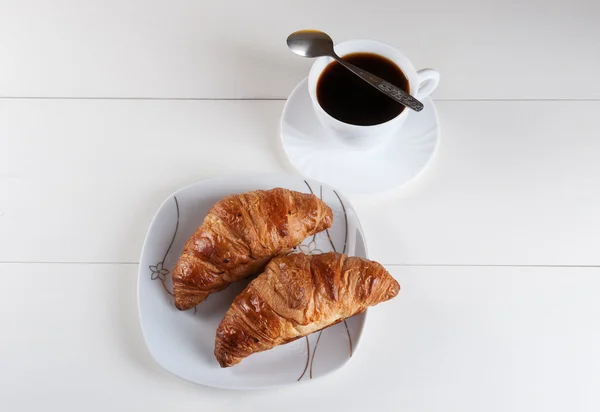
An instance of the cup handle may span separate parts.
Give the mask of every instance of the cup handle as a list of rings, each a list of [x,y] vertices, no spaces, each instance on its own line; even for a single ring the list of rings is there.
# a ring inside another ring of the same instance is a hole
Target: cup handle
[[[437,87],[439,83],[440,75],[436,70],[430,69],[422,69],[417,72],[419,83],[417,95],[417,99],[422,99],[430,95]]]

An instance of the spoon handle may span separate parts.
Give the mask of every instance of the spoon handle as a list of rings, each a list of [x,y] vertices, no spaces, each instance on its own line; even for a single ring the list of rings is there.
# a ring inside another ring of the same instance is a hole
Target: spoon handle
[[[422,110],[424,106],[421,102],[400,88],[360,68],[337,57],[335,60],[359,77],[383,93],[399,103],[418,112]]]

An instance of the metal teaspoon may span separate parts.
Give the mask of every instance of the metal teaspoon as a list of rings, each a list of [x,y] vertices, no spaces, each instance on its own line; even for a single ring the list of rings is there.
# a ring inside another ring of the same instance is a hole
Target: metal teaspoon
[[[423,109],[423,104],[418,100],[400,88],[354,65],[343,60],[335,53],[333,41],[329,35],[324,32],[316,30],[302,30],[291,33],[287,39],[287,46],[295,53],[301,56],[312,58],[324,56],[330,57],[334,59],[340,64],[384,94],[401,104],[418,112]]]

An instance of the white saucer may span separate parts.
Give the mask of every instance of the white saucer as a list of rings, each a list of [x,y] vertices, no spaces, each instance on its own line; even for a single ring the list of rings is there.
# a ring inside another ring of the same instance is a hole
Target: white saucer
[[[323,128],[314,113],[305,78],[293,91],[287,101],[283,111],[281,122],[281,137],[284,151],[294,167],[304,176],[324,182],[347,192],[362,193],[374,193],[405,185],[420,175],[430,163],[437,149],[440,138],[440,131],[438,115],[433,101],[428,97],[422,100],[425,106],[424,111],[411,113],[398,133],[385,144],[367,151],[349,149]]]

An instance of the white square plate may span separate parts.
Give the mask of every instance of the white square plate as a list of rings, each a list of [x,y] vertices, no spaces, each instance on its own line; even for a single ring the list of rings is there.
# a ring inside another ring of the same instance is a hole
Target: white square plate
[[[141,257],[138,284],[138,297],[140,320],[146,344],[156,361],[167,370],[178,376],[193,382],[209,386],[233,389],[255,389],[281,386],[322,376],[342,367],[357,349],[364,326],[366,312],[302,339],[250,356],[238,365],[224,369],[219,366],[213,354],[216,328],[235,297],[249,282],[242,281],[210,296],[194,310],[182,312],[174,307],[172,298],[165,289],[171,290],[170,270],[174,267],[186,241],[200,225],[212,205],[225,196],[254,190],[281,187],[302,192],[314,192],[333,209],[334,221],[330,229],[307,239],[298,249],[306,254],[334,251],[367,258],[366,246],[358,218],[349,202],[338,191],[318,182],[285,175],[250,175],[246,176],[219,178],[198,183],[181,189],[165,200],[158,211],[147,234]]]

